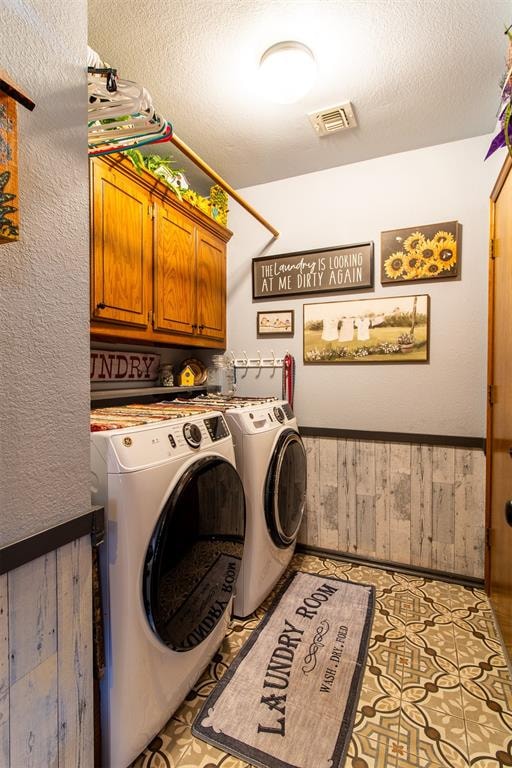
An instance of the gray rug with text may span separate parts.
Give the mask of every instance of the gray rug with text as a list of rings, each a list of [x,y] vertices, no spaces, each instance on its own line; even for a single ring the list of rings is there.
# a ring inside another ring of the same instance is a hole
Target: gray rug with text
[[[297,571],[292,575],[273,605],[208,698],[195,720],[192,731],[195,735],[231,754],[262,768],[337,768],[342,765],[350,738],[361,686],[373,616],[375,592],[373,587]]]

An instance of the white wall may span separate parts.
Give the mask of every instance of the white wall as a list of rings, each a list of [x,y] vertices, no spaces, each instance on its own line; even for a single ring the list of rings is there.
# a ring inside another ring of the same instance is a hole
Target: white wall
[[[450,435],[483,436],[485,431],[485,405],[489,194],[503,160],[503,155],[482,162],[491,137],[483,136],[322,171],[241,190],[241,194],[281,232],[279,239],[269,243],[269,233],[234,202],[231,206],[229,226],[235,233],[228,250],[228,341],[229,349],[283,353],[286,347],[295,357],[297,365],[295,410],[301,425],[308,426]],[[302,365],[302,305],[307,302],[428,293],[431,297],[430,363],[426,364],[355,363],[334,365]],[[375,242],[375,291],[350,292],[252,302],[251,261],[253,257],[368,241]],[[380,286],[380,231],[446,221],[458,220],[462,225],[461,279]],[[295,310],[295,338],[287,340],[261,340],[256,338],[256,311],[291,307]],[[265,387],[265,371],[253,388],[260,393]],[[248,394],[255,377],[248,376],[242,392]],[[268,379],[268,389],[275,393],[276,385]]]
[[[86,4],[80,0],[30,0],[19,2],[0,0],[1,34],[1,65],[37,103],[32,114],[19,106],[19,170],[21,225],[21,241],[0,246],[0,543],[7,544],[90,509],[88,420],[89,398],[88,253],[88,199],[86,125],[86,51],[87,31]]]

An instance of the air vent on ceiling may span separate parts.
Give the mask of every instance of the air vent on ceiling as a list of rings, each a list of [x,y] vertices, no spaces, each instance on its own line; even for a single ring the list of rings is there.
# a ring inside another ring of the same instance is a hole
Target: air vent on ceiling
[[[308,116],[317,134],[321,136],[329,135],[332,133],[352,128],[357,126],[357,122],[350,101],[346,103],[309,114]]]

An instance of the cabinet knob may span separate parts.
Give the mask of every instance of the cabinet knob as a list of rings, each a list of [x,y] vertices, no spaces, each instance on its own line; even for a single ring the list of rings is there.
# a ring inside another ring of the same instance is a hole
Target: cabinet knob
[[[192,324],[191,326],[192,330],[196,330],[198,326],[196,325],[198,324]]]
[[[200,324],[198,327],[200,332],[202,332],[202,331],[204,328],[205,327],[204,324]]]
[[[102,302],[100,302],[96,305],[96,309],[98,309],[102,310],[106,308],[106,304]]]

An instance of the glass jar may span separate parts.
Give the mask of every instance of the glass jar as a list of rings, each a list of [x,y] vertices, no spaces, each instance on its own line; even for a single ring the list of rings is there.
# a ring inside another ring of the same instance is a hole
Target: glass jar
[[[218,394],[229,397],[234,394],[234,370],[233,363],[230,357],[225,355],[212,355],[211,363],[208,368],[207,385],[207,393]]]
[[[159,369],[159,378],[160,386],[165,387],[170,387],[174,386],[173,366],[170,364],[162,364]]]

